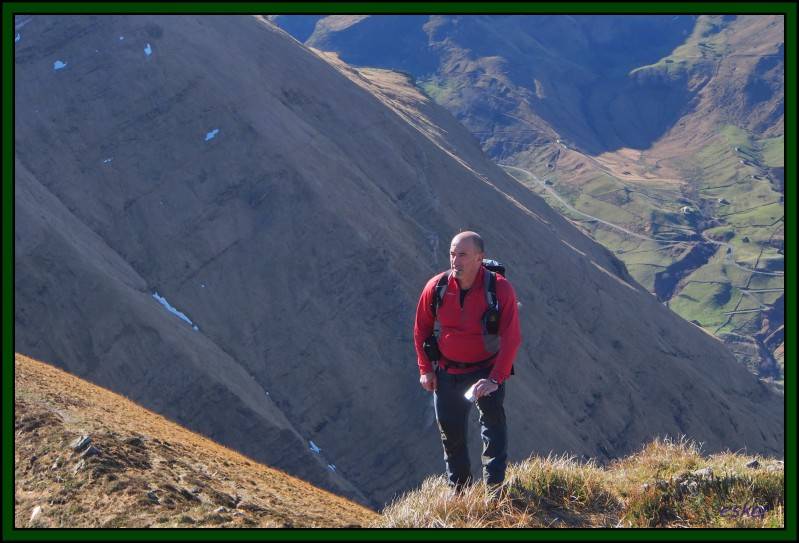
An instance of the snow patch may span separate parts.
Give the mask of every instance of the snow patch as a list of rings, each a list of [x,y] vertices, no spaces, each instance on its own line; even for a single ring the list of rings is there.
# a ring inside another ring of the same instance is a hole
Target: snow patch
[[[216,128],[206,134],[205,139],[205,141],[208,141],[214,138],[220,131],[220,129]]]
[[[53,69],[55,70],[59,70],[65,68],[67,64],[66,63],[61,61],[62,60],[57,60],[54,62]]]
[[[150,56],[152,53],[152,49],[149,43],[147,43],[144,49],[144,54],[145,52],[146,56]]]
[[[19,33],[17,33],[15,37],[15,43],[20,41],[21,39],[21,34]]]
[[[125,39],[124,36],[119,36],[119,41],[123,41]]]
[[[317,454],[318,454],[322,451],[321,450],[313,441],[309,441],[309,446],[310,450]]]
[[[192,326],[195,331],[199,331],[199,328],[183,313],[178,310],[170,304],[168,302],[165,298],[159,295],[157,291],[151,295],[155,299],[162,305],[170,312],[179,318],[187,323]]]
[[[112,158],[106,158],[108,159],[104,159],[103,162],[104,164],[109,163],[114,159]]]

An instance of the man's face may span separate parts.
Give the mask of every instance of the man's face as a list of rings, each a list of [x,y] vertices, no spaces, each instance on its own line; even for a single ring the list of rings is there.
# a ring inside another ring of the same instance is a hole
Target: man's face
[[[456,235],[452,242],[450,250],[450,260],[451,268],[456,278],[472,278],[477,272],[482,264],[483,253],[479,252],[470,238],[459,239]]]

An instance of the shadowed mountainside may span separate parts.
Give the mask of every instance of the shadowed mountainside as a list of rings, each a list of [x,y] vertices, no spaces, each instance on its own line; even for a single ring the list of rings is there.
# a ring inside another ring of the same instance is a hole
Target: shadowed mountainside
[[[414,75],[431,95],[453,112],[483,143],[484,148],[492,157],[505,158],[516,140],[520,142],[561,135],[582,149],[594,154],[621,146],[644,148],[665,132],[689,99],[689,95],[670,93],[659,81],[637,82],[628,75],[633,68],[656,62],[681,44],[694,25],[695,17],[557,15],[421,16],[330,16],[320,19],[310,16],[275,16],[276,22],[311,47],[338,53],[349,64],[403,70]],[[313,34],[295,31],[296,27],[315,24]]]

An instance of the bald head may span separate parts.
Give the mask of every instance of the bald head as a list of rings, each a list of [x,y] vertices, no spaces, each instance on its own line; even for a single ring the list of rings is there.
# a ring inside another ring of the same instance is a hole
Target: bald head
[[[484,244],[482,239],[477,233],[470,231],[458,233],[452,240],[450,250],[450,258],[451,268],[462,289],[468,289],[474,281],[477,274],[482,264]]]
[[[471,231],[466,231],[458,234],[454,237],[451,243],[451,246],[454,246],[460,242],[463,241],[471,242],[476,251],[480,253],[484,253],[484,244],[482,239],[480,235],[475,232]]]

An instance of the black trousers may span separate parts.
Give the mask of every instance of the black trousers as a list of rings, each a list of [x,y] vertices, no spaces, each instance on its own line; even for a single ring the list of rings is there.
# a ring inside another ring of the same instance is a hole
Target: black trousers
[[[472,481],[467,445],[467,423],[472,404],[463,395],[478,380],[488,378],[491,368],[485,368],[468,374],[450,374],[440,369],[436,370],[437,382],[437,389],[434,394],[434,404],[437,421],[442,441],[449,484],[459,490]],[[507,460],[507,428],[504,407],[505,383],[498,390],[476,401],[480,416],[481,433],[483,445],[482,453],[483,479],[489,485],[501,484],[504,480]]]

